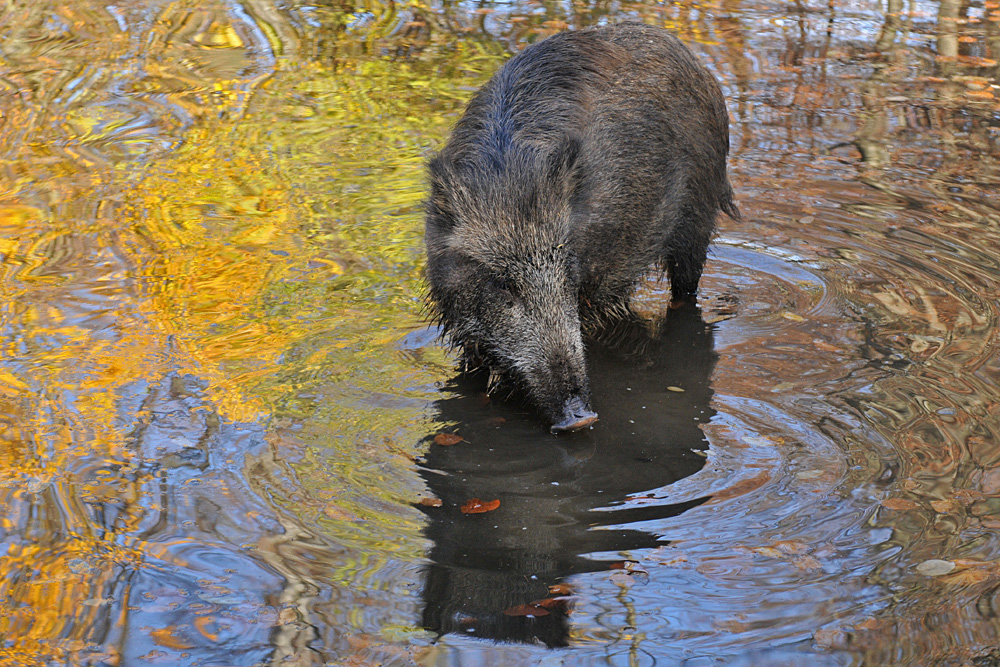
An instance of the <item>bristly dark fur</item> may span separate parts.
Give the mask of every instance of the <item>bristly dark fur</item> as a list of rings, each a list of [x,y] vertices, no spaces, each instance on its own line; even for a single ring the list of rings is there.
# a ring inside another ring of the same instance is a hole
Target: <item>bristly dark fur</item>
[[[628,302],[641,276],[655,265],[669,273],[675,299],[694,296],[719,210],[739,218],[726,172],[728,118],[721,91],[713,76],[678,39],[665,31],[640,24],[630,23],[556,35],[531,46],[507,62],[473,98],[444,149],[429,164],[431,191],[427,203],[426,237],[430,309],[451,343],[462,349],[465,369],[482,365],[522,385],[550,420],[557,421],[573,396],[590,401],[580,328],[600,326],[628,314]]]

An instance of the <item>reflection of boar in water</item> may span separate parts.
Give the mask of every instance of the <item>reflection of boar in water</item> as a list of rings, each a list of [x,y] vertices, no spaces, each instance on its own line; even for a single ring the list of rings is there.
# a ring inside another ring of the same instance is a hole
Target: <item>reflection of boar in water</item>
[[[663,30],[639,24],[623,24],[596,29],[561,33],[528,48],[505,64],[475,96],[442,152],[430,162],[431,195],[427,205],[426,238],[431,302],[448,338],[463,350],[465,369],[487,365],[493,374],[518,383],[551,421],[553,432],[580,429],[594,421],[580,327],[594,327],[625,314],[638,280],[654,264],[669,272],[673,299],[688,299],[695,295],[719,209],[738,217],[727,178],[728,120],[723,96],[715,78],[678,39]]]

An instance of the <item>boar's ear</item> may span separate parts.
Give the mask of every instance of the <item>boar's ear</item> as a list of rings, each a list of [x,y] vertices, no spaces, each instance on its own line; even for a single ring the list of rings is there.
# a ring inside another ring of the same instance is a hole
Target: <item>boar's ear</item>
[[[443,231],[450,231],[455,225],[455,217],[449,192],[450,175],[449,171],[440,157],[436,157],[428,164],[431,190],[426,206],[427,210],[427,224]]]

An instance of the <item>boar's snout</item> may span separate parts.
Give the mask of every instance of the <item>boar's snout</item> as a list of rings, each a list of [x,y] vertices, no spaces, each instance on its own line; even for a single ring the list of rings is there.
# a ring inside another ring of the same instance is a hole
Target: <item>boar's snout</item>
[[[584,428],[594,423],[598,417],[597,413],[593,412],[582,398],[578,396],[573,396],[563,405],[563,419],[551,426],[551,432],[556,433],[574,431]]]

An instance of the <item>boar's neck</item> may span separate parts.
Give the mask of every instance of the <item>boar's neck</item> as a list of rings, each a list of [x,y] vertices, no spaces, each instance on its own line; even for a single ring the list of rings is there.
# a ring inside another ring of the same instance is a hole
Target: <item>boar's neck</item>
[[[551,155],[567,141],[567,130],[585,128],[595,98],[608,84],[608,77],[622,64],[628,61],[628,54],[624,49],[606,41],[581,38],[577,33],[567,31],[529,47],[506,63],[473,99],[444,152],[458,164],[496,172],[523,160],[524,154]]]

